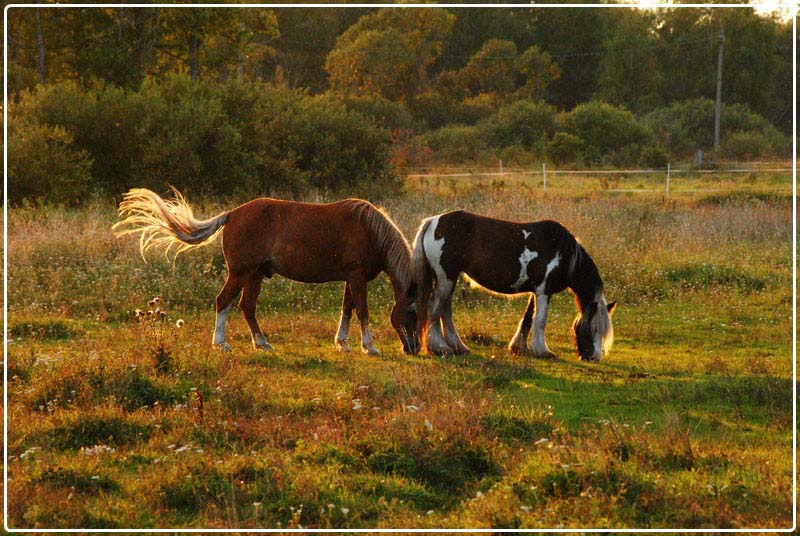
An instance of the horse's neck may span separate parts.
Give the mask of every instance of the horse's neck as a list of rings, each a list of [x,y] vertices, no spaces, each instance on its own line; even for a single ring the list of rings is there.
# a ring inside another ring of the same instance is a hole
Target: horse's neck
[[[570,277],[570,287],[577,298],[578,305],[581,311],[592,302],[597,300],[598,296],[603,294],[604,289],[602,280],[595,264],[589,255],[579,246],[579,256],[574,269]]]
[[[411,276],[410,255],[399,254],[401,255],[393,254],[390,250],[385,252],[385,271],[389,278],[395,295],[406,291],[411,281]]]

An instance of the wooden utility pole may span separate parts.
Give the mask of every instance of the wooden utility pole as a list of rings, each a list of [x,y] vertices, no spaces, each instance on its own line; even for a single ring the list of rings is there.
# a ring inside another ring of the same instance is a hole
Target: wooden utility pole
[[[720,126],[721,104],[722,69],[723,65],[723,53],[725,37],[724,36],[724,29],[720,29],[718,54],[717,77],[716,90],[715,113],[714,147],[714,152],[718,151],[720,144]]]

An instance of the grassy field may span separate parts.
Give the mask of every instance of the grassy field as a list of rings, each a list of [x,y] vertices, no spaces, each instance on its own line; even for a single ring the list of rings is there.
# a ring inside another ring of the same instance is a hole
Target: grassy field
[[[277,277],[263,285],[258,317],[276,350],[268,354],[253,352],[244,320],[233,314],[228,329],[233,353],[212,351],[213,301],[226,275],[219,244],[181,256],[174,266],[157,257],[144,264],[133,239],[115,240],[109,228],[116,218],[112,200],[79,209],[13,208],[8,217],[9,288],[7,373],[9,527],[16,528],[253,527],[366,528],[486,527],[787,528],[792,525],[792,317],[791,190],[785,175],[725,178],[720,191],[663,200],[663,196],[592,193],[593,185],[543,194],[522,179],[498,181],[413,183],[406,194],[378,201],[411,238],[421,218],[458,207],[516,220],[558,219],[578,235],[604,275],[608,299],[620,301],[614,316],[615,347],[600,365],[577,361],[568,329],[576,310],[567,292],[553,298],[547,336],[558,360],[541,360],[512,356],[505,348],[526,302],[493,297],[460,283],[454,301],[455,321],[474,353],[460,357],[404,356],[388,321],[392,293],[384,276],[370,284],[370,303],[379,357],[337,353],[333,343],[343,285],[299,285]],[[210,214],[243,200],[209,203],[184,192],[200,214]],[[133,310],[160,307],[167,316],[136,322]]]

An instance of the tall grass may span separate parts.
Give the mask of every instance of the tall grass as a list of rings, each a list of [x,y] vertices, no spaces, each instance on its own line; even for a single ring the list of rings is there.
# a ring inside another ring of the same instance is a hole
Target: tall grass
[[[181,256],[174,265],[157,256],[144,263],[133,240],[116,240],[109,229],[116,217],[112,201],[99,201],[79,209],[22,207],[9,210],[9,385],[9,526],[18,528],[257,527],[363,528],[498,527],[780,528],[791,525],[791,205],[781,198],[728,197],[675,200],[549,193],[498,183],[489,188],[440,185],[378,200],[411,240],[422,217],[458,208],[516,220],[559,219],[576,234],[598,264],[611,299],[617,299],[614,352],[599,365],[577,362],[567,328],[575,310],[566,292],[553,300],[547,337],[560,359],[543,361],[510,355],[505,348],[525,303],[492,297],[461,283],[455,296],[455,320],[475,353],[457,357],[404,356],[388,320],[392,292],[384,277],[370,285],[370,302],[379,357],[337,353],[332,345],[343,285],[301,285],[276,277],[264,284],[258,316],[276,351],[266,354],[252,351],[244,320],[233,314],[228,328],[234,352],[226,355],[210,349],[214,298],[226,275],[218,244]],[[168,327],[156,340],[133,312],[157,295]],[[198,200],[186,191],[198,214],[212,214],[244,200]]]

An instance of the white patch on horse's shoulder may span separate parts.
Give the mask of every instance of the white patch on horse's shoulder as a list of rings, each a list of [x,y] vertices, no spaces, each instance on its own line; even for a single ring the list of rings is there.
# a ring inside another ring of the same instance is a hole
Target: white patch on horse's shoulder
[[[538,256],[538,252],[534,251],[530,251],[526,246],[519,258],[520,266],[521,264],[520,273],[518,279],[511,287],[518,292],[528,280],[528,273],[527,268],[529,263]]]
[[[422,238],[425,253],[431,267],[434,271],[439,281],[447,280],[446,274],[441,264],[441,259],[445,240],[443,235],[439,240],[435,239],[435,232],[439,222],[439,216],[434,216],[431,220],[427,230]]]
[[[525,240],[526,239],[531,235],[531,232],[523,229],[522,232]]]
[[[559,265],[560,259],[560,252],[556,252],[554,258],[549,261],[546,267],[546,271],[541,283],[536,290],[537,295],[544,293],[546,286],[547,279],[550,273]]]

